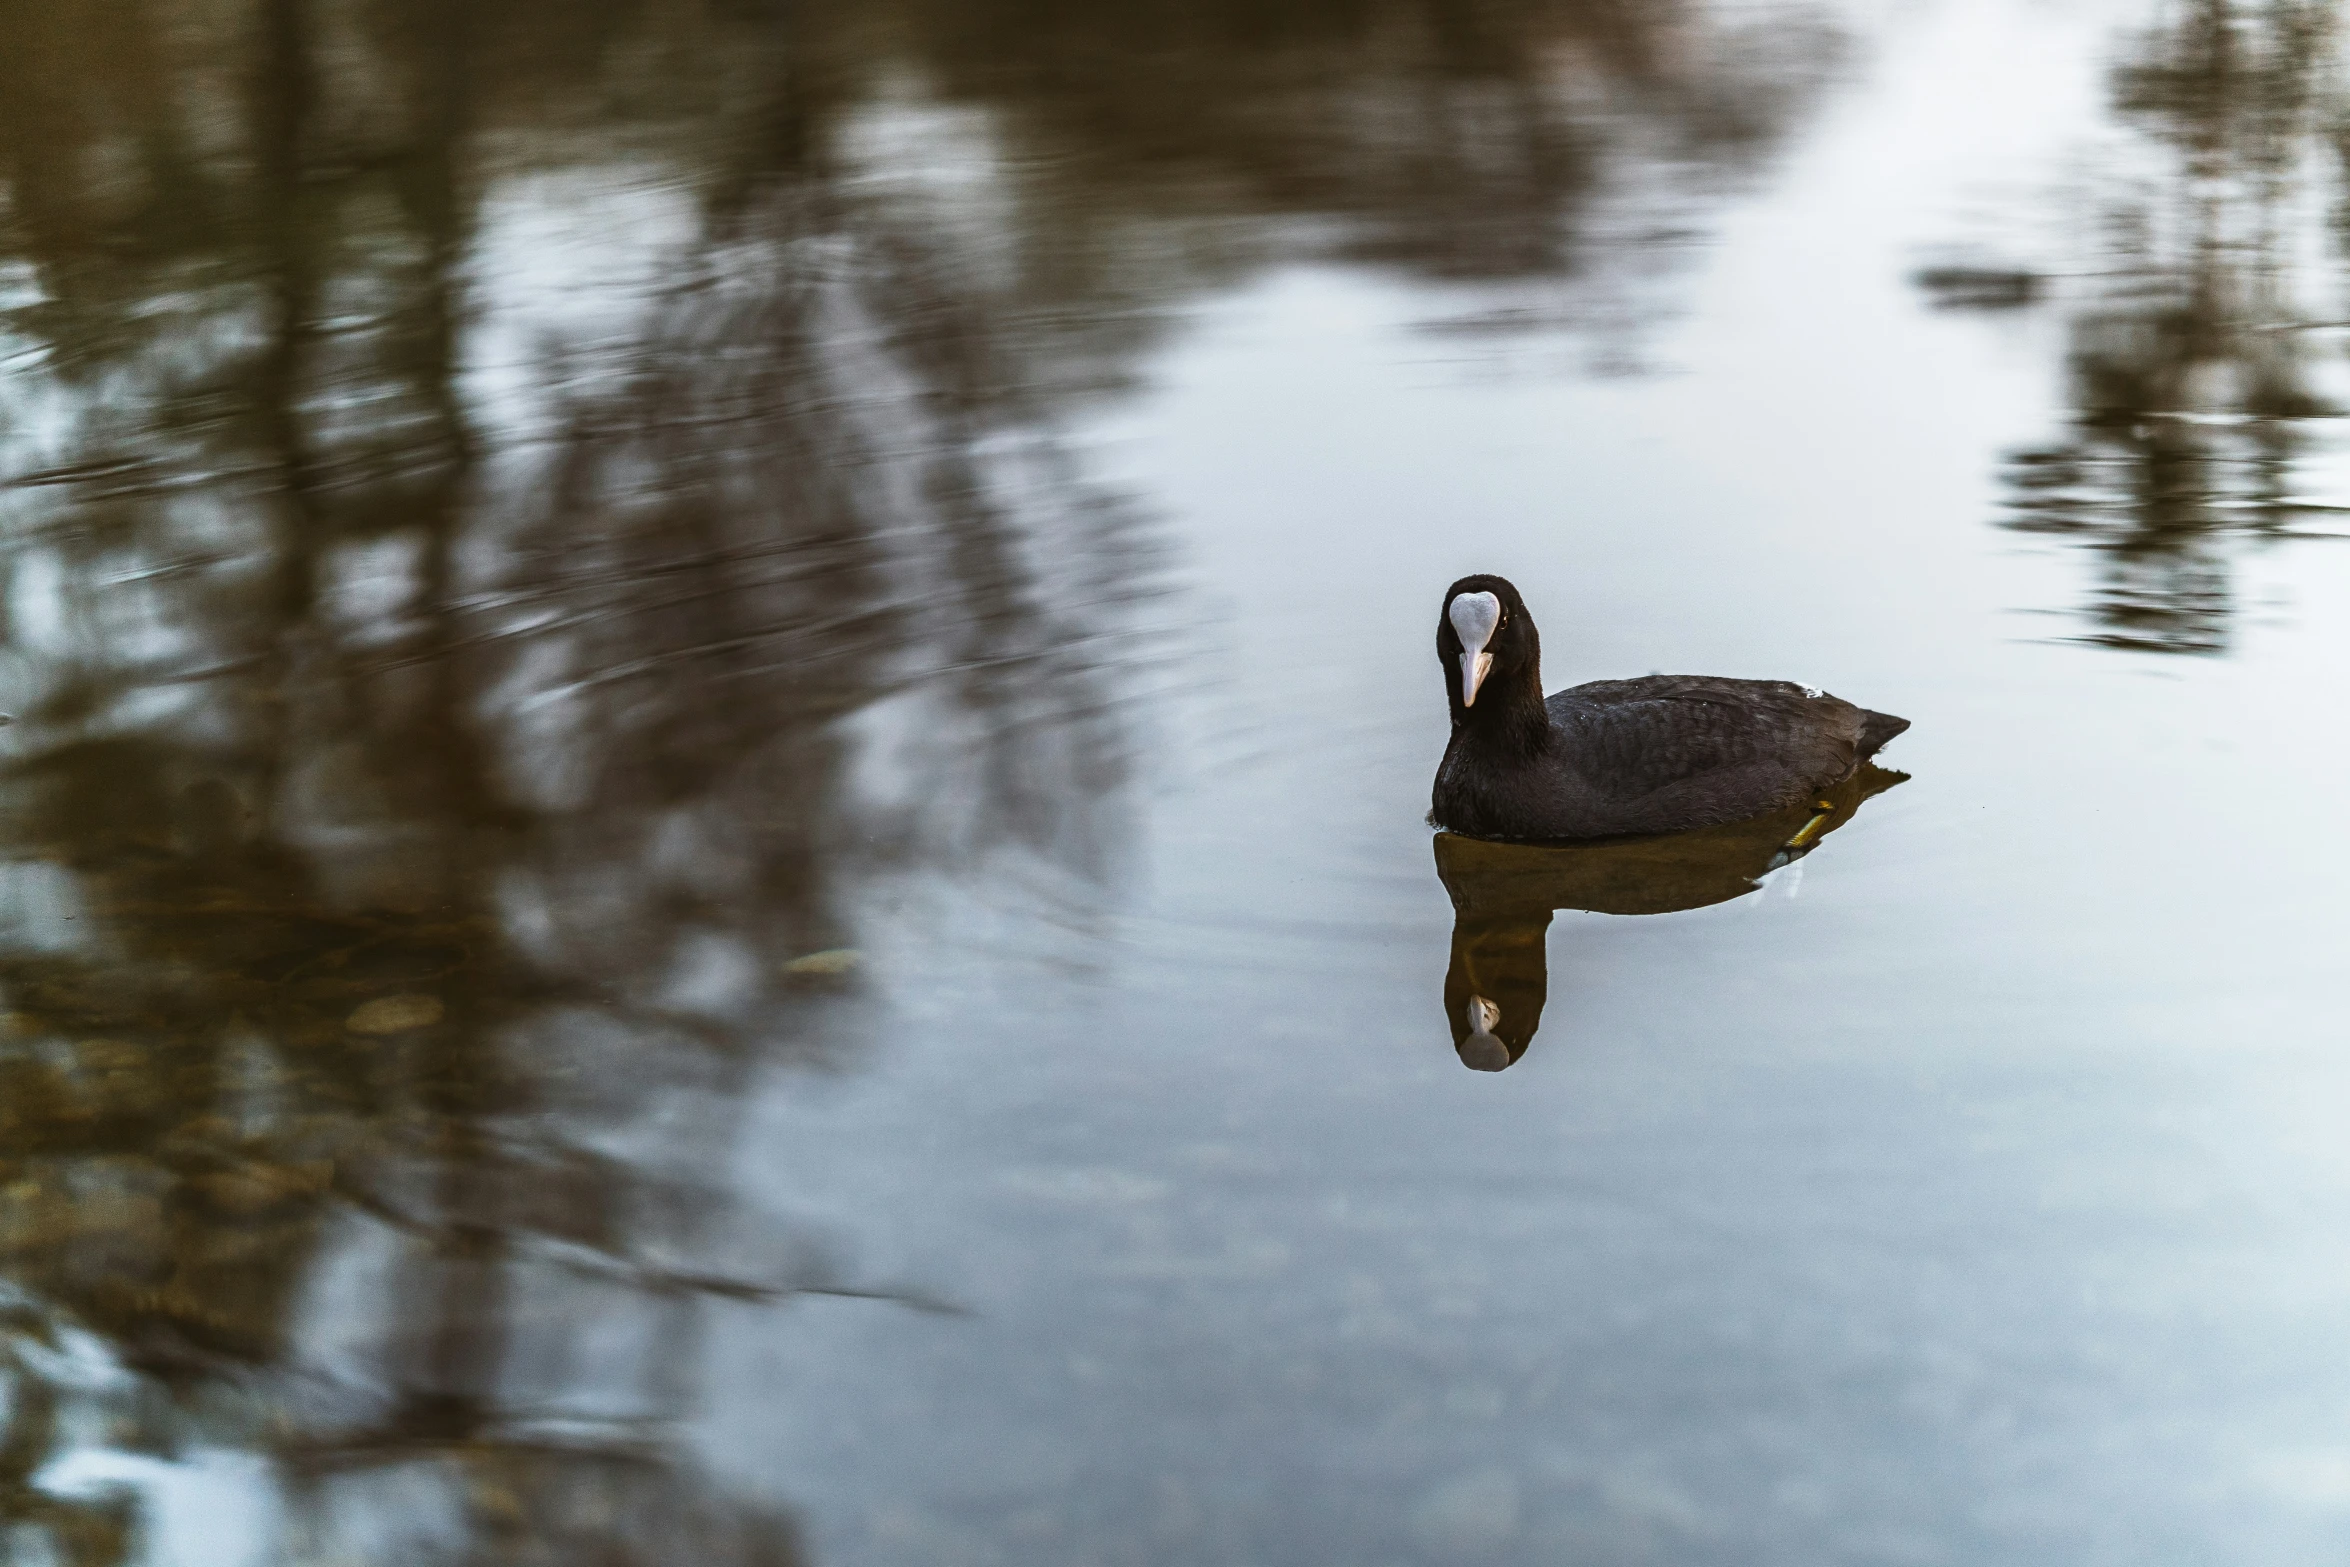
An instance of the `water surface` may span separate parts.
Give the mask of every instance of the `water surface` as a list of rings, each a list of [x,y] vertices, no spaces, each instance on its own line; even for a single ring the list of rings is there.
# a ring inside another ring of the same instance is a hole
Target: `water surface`
[[[0,1242],[6,1559],[54,1562],[1631,1563],[2331,1562],[2350,1519],[2339,899],[2350,605],[2340,74],[2330,9],[2294,3],[1896,5],[1335,0],[1174,7],[898,0],[868,6],[94,1],[11,7],[0,63],[0,710]],[[1915,720],[1885,759],[1907,774],[1790,865],[1706,866],[1703,898],[1561,892],[1496,947],[1543,1003],[1506,1072],[1464,1072],[1447,1013],[1456,921],[1423,815],[1446,720],[1431,640],[1445,582],[1506,572],[1542,621],[1550,684],[1658,670],[1798,678]]]

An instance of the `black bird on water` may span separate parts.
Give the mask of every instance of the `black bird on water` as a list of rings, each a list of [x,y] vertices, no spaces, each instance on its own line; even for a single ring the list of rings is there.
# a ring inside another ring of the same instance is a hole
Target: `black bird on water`
[[[1910,722],[1789,682],[1669,675],[1589,683],[1543,697],[1538,632],[1515,586],[1499,576],[1473,574],[1448,589],[1436,640],[1451,702],[1451,737],[1434,783],[1430,822],[1470,837],[1508,841],[1553,842],[1682,831],[1742,821],[1813,801],[1854,773]]]

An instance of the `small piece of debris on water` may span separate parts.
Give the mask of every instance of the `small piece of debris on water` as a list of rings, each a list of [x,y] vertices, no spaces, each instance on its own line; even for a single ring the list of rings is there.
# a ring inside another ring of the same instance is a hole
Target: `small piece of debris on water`
[[[444,1006],[438,998],[421,994],[403,994],[376,998],[358,1007],[345,1021],[348,1031],[365,1035],[386,1035],[423,1027],[439,1022],[444,1015]]]
[[[2022,268],[1997,266],[1944,265],[1923,267],[1912,274],[1912,282],[1931,297],[1937,308],[1956,311],[1993,311],[2021,309],[2039,301],[2046,281],[2037,273]]]
[[[862,963],[862,952],[852,948],[838,948],[809,953],[784,964],[784,972],[793,975],[833,976],[848,974]]]

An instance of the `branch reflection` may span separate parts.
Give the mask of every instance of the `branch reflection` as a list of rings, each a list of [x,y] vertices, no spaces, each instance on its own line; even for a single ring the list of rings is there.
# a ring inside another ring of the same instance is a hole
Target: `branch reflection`
[[[880,876],[1018,851],[1095,880],[1117,861],[1160,544],[1052,435],[1067,398],[1116,382],[1184,294],[1287,255],[1338,254],[1458,279],[1584,278],[1627,191],[1716,189],[1781,137],[1832,52],[1825,30],[1741,31],[1690,4],[1333,0],[1161,9],[896,0],[877,9],[529,0],[0,1],[0,405],[8,582],[0,678],[0,1027],[1,1522],[10,1559],[115,1564],[139,1553],[160,1472],[229,1450],[284,1560],[789,1563],[801,1554],[788,1515],[722,1490],[691,1451],[702,1305],[828,1292],[937,1304],[857,1273],[830,1237],[735,1190],[729,1169],[744,1105],[763,1076],[866,1032],[856,901]]]
[[[2336,7],[2306,0],[2194,0],[2131,42],[2113,76],[2113,112],[2144,133],[2159,169],[2141,182],[2115,175],[2101,203],[2105,257],[2069,322],[2073,427],[2062,440],[2012,453],[2004,475],[2011,492],[2010,528],[2075,540],[2094,551],[2100,577],[2084,610],[2089,643],[2155,653],[2212,654],[2229,647],[2235,613],[2232,556],[2245,545],[2297,536],[2350,500],[2316,493],[2346,444],[2334,370],[2343,328],[2331,209],[2339,200],[2329,138],[2337,133]]]

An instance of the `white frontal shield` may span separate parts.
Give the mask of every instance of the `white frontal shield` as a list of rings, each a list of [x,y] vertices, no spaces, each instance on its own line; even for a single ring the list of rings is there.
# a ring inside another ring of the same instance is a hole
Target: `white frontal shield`
[[[1463,647],[1461,658],[1463,706],[1473,706],[1478,691],[1490,670],[1493,658],[1486,648],[1498,625],[1502,608],[1492,592],[1458,594],[1449,605],[1448,618]]]

